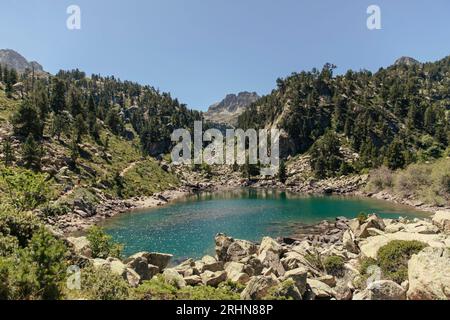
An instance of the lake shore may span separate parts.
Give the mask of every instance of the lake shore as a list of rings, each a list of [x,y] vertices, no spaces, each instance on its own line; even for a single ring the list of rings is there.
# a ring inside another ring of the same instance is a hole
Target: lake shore
[[[68,235],[87,230],[90,226],[102,223],[107,219],[128,212],[139,211],[164,206],[189,196],[201,193],[216,192],[231,190],[236,190],[241,188],[272,189],[291,192],[295,194],[316,195],[331,195],[354,196],[377,199],[408,206],[412,208],[432,214],[440,210],[449,210],[450,206],[444,207],[433,206],[414,199],[404,198],[388,192],[371,193],[364,190],[366,184],[368,179],[368,175],[360,175],[346,177],[321,180],[314,180],[303,183],[285,185],[273,179],[267,180],[249,180],[233,177],[229,180],[218,180],[212,179],[208,182],[196,183],[186,183],[182,186],[172,190],[167,190],[150,196],[142,197],[136,197],[129,199],[106,199],[96,206],[95,215],[88,217],[83,217],[75,213],[70,213],[55,223],[51,223],[61,230],[62,233]]]

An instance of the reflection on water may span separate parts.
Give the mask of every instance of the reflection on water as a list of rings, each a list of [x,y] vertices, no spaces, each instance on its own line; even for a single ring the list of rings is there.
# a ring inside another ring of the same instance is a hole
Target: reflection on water
[[[108,220],[105,226],[107,230],[116,240],[125,244],[125,253],[130,254],[141,251],[160,251],[174,254],[177,258],[188,257],[199,257],[205,254],[214,254],[214,235],[219,232],[226,233],[236,238],[258,241],[264,236],[290,236],[298,224],[313,224],[325,220],[332,220],[339,216],[355,217],[361,212],[376,213],[384,217],[398,218],[400,216],[411,217],[422,217],[427,214],[409,208],[378,200],[354,197],[326,196],[307,196],[270,189],[240,189],[231,191],[197,194],[175,202],[167,206],[123,215]]]

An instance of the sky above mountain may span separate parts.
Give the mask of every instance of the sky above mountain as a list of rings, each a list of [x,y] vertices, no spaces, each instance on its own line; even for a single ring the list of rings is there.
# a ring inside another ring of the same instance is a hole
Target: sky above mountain
[[[177,97],[191,107],[206,110],[209,105],[222,99],[226,94],[247,91],[265,94],[274,88],[276,78],[286,76],[294,71],[309,70],[314,67],[321,68],[327,61],[336,64],[340,73],[350,69],[367,69],[375,71],[381,66],[388,66],[401,56],[410,56],[422,61],[434,61],[450,54],[450,43],[448,39],[450,31],[450,2],[446,0],[423,1],[401,0],[348,0],[344,1],[326,0],[244,0],[153,0],[149,1],[135,0],[120,1],[116,0],[26,0],[0,0],[0,48],[10,48],[19,52],[29,60],[37,60],[49,72],[55,73],[60,69],[78,68],[89,73],[99,73],[152,85]],[[381,9],[382,30],[369,30],[366,25],[368,5],[377,4]],[[74,4],[81,8],[81,30],[70,30],[66,28],[67,7]]]

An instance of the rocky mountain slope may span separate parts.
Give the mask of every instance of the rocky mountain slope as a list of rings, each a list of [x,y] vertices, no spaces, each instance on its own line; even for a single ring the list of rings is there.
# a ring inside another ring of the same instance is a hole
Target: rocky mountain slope
[[[20,73],[24,73],[27,69],[31,71],[33,68],[35,72],[44,72],[43,68],[38,62],[34,61],[29,61],[16,51],[9,49],[0,49],[0,65],[3,65],[9,68],[12,68],[16,70]]]
[[[350,172],[361,172],[368,169],[385,165],[393,169],[402,168],[417,161],[431,161],[446,154],[450,139],[450,56],[439,61],[421,64],[411,58],[401,58],[393,65],[375,73],[365,70],[357,72],[350,70],[343,75],[334,75],[335,65],[326,64],[322,70],[314,69],[309,72],[294,73],[286,78],[277,80],[277,88],[247,108],[238,119],[238,127],[243,128],[266,128],[275,126],[284,131],[281,140],[282,154],[286,156],[309,153],[313,155],[311,164],[316,174],[324,173],[341,175]],[[343,154],[343,148],[356,155],[350,159]]]
[[[258,94],[254,92],[253,93],[247,92],[241,92],[238,94],[230,94],[225,97],[221,102],[213,104],[204,115],[206,120],[217,123],[223,124],[236,125],[237,123],[237,119],[246,109],[250,105],[256,101],[260,98]]]

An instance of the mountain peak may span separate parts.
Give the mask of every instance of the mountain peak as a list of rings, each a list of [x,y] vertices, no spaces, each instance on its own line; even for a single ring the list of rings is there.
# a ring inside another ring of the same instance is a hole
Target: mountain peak
[[[236,122],[239,115],[243,113],[248,106],[260,99],[260,96],[255,92],[250,92],[244,91],[237,94],[229,94],[220,102],[214,104],[210,106],[208,110],[205,114],[205,118],[210,121],[221,123],[230,124],[234,125]]]
[[[35,71],[42,72],[44,71],[42,66],[38,62],[34,61],[29,61],[17,52],[11,49],[0,49],[0,64],[5,65],[9,68],[13,68],[19,72],[23,72],[27,69],[34,69]]]
[[[416,65],[420,65],[420,62],[417,60],[411,57],[405,56],[402,57],[396,60],[394,65],[398,66],[399,65],[404,65],[409,66]]]

